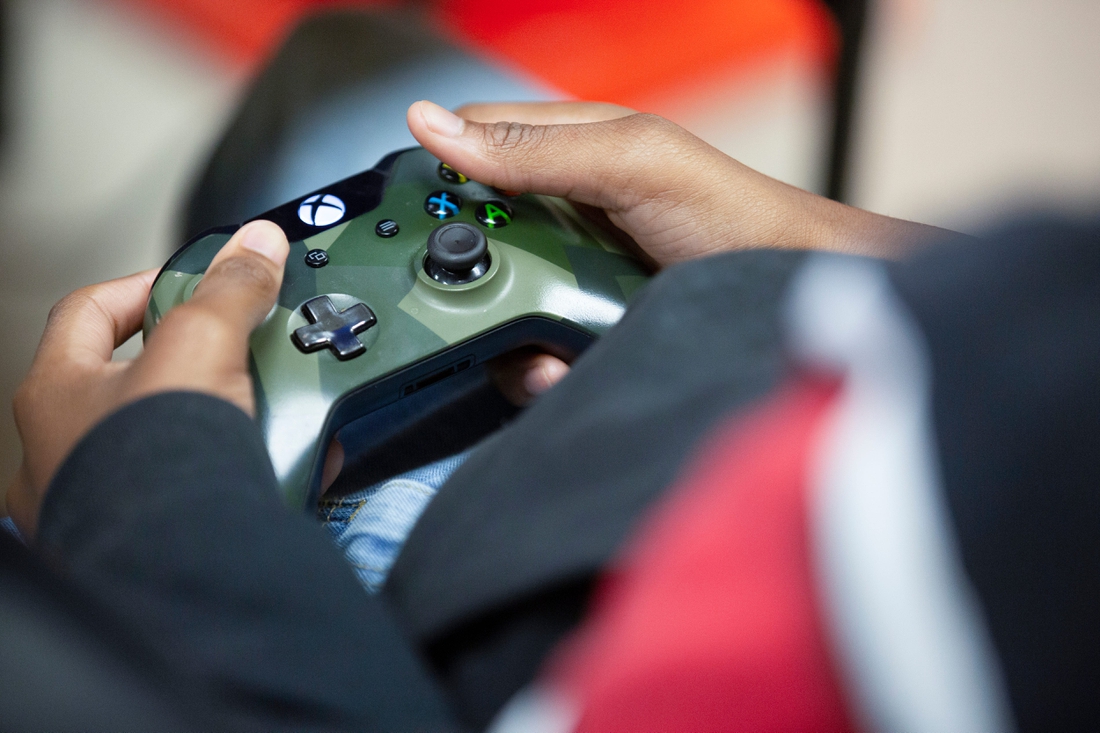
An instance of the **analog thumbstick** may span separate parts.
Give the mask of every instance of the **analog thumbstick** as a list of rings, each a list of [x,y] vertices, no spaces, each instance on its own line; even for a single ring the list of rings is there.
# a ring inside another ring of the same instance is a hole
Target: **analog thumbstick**
[[[475,227],[466,223],[456,222],[437,227],[429,236],[427,244],[428,255],[435,264],[454,273],[463,273],[472,269],[485,258],[488,248],[487,239],[483,233]]]

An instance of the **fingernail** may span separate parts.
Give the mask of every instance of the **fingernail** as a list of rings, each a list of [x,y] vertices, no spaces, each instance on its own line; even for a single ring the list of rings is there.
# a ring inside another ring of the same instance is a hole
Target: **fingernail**
[[[550,378],[544,366],[540,366],[535,369],[529,370],[524,376],[523,381],[523,385],[528,394],[533,397],[537,397],[547,390],[551,385]]]
[[[256,252],[278,265],[282,265],[287,257],[288,249],[286,238],[277,226],[269,222],[256,221],[246,225],[241,233],[240,247]]]
[[[538,396],[550,389],[568,373],[569,368],[556,360],[543,358],[536,367],[527,371],[523,379],[523,386],[531,396]]]
[[[455,137],[462,133],[464,129],[465,121],[444,108],[429,101],[420,101],[420,108],[421,113],[429,129],[437,134],[447,137]]]

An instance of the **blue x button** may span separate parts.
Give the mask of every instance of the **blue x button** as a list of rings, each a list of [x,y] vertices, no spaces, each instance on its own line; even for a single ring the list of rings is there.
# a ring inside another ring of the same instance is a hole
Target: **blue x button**
[[[440,220],[445,220],[458,214],[462,206],[462,202],[461,198],[454,194],[446,191],[436,191],[429,195],[425,203],[425,209],[428,214]]]

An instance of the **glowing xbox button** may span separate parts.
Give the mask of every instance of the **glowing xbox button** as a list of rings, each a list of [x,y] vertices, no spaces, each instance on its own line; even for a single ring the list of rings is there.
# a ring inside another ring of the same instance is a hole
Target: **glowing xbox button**
[[[511,223],[512,215],[512,211],[508,204],[501,201],[491,201],[482,204],[475,210],[475,216],[478,222],[489,229],[499,229]]]
[[[316,194],[304,200],[300,205],[298,211],[299,218],[307,225],[318,227],[325,227],[337,223],[344,217],[346,210],[344,202],[336,196],[329,194]]]

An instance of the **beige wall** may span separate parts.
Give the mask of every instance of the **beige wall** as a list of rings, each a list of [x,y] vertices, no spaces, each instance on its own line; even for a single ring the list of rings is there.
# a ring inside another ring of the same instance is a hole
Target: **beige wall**
[[[853,171],[853,203],[881,212],[951,227],[974,228],[1017,209],[1051,206],[1096,211],[1100,196],[1100,4],[1092,0],[879,0],[873,23],[858,131],[860,142]]]
[[[0,172],[0,315],[6,336],[0,350],[0,486],[5,486],[18,463],[20,451],[9,407],[11,395],[29,364],[49,308],[58,298],[79,286],[162,264],[170,242],[175,207],[206,147],[219,132],[242,73],[218,65],[185,40],[111,3],[76,0],[16,0],[7,3],[10,8],[11,57],[8,137]]]

